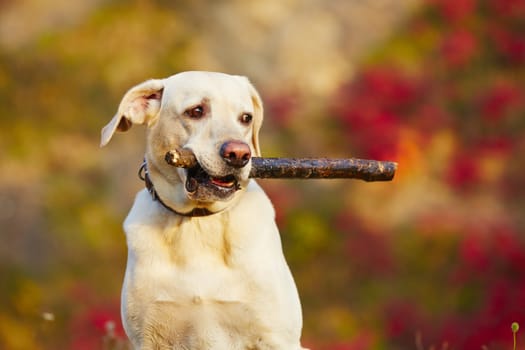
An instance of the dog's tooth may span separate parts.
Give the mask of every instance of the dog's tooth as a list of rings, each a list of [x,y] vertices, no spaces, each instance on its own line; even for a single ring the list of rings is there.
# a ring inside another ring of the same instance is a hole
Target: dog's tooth
[[[191,177],[188,177],[185,185],[186,189],[189,193],[193,193],[197,191],[198,187],[198,182],[195,178]]]

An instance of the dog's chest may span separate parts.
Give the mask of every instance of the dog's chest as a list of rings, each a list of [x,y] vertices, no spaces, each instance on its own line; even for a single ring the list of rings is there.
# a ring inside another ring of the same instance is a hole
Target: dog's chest
[[[168,222],[165,226],[151,229],[156,232],[149,232],[148,245],[142,244],[134,251],[134,278],[137,286],[148,286],[156,299],[174,300],[191,299],[237,300],[241,298],[249,280],[246,275],[244,267],[240,262],[243,258],[243,247],[232,243],[234,233],[220,220],[210,220],[195,218],[191,218],[175,224]]]
[[[170,339],[172,345],[180,341],[180,345],[198,349],[208,349],[207,344],[195,345],[204,340],[216,344],[228,344],[228,348],[245,348],[243,344],[254,344],[260,341],[260,333],[266,327],[256,321],[261,311],[253,307],[262,296],[264,289],[245,256],[252,249],[244,246],[242,238],[230,236],[237,234],[219,221],[215,222],[208,220],[191,219],[175,225],[141,227],[140,232],[129,230],[128,235],[139,235],[148,237],[147,241],[133,237],[132,242],[128,239],[130,254],[123,293],[123,302],[126,327],[135,329],[132,333],[142,333],[144,342],[163,343],[162,338]]]

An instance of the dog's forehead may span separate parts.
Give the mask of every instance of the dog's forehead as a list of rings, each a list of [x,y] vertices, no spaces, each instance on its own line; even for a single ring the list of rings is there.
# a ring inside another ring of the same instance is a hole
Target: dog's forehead
[[[202,72],[184,72],[167,78],[165,82],[165,92],[166,102],[177,107],[182,108],[200,103],[203,101],[207,101],[212,104],[217,103],[227,104],[234,108],[239,109],[251,110],[253,106],[249,84],[246,78],[222,73]]]

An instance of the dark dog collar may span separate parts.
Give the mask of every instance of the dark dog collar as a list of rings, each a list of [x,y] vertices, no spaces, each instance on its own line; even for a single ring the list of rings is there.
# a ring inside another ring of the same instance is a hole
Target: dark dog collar
[[[220,212],[213,212],[205,208],[194,207],[191,211],[187,212],[180,212],[176,210],[164,203],[156,191],[152,182],[149,176],[146,159],[145,158],[142,164],[139,169],[138,174],[139,178],[145,182],[146,188],[151,195],[153,200],[159,202],[163,207],[177,215],[188,217],[198,217],[209,216]]]

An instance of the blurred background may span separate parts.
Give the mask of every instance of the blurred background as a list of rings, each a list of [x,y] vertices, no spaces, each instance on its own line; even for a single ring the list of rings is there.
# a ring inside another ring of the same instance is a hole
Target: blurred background
[[[0,167],[0,349],[125,349],[126,345],[119,314],[120,289],[126,262],[126,247],[121,225],[142,183],[136,175],[144,150],[144,129],[137,127],[115,137],[105,149],[98,148],[100,128],[111,119],[125,90],[148,78],[162,78],[183,70],[214,70],[248,76],[262,94],[266,111],[261,140],[264,156],[298,156],[355,157],[398,161],[399,170],[393,183],[330,180],[261,180],[276,207],[285,253],[297,282],[304,309],[304,345],[322,350],[401,349],[512,349],[511,322],[525,323],[525,72],[525,2],[521,0],[324,0],[210,1],[34,0],[0,1]],[[518,346],[525,346],[525,338],[518,334]]]

